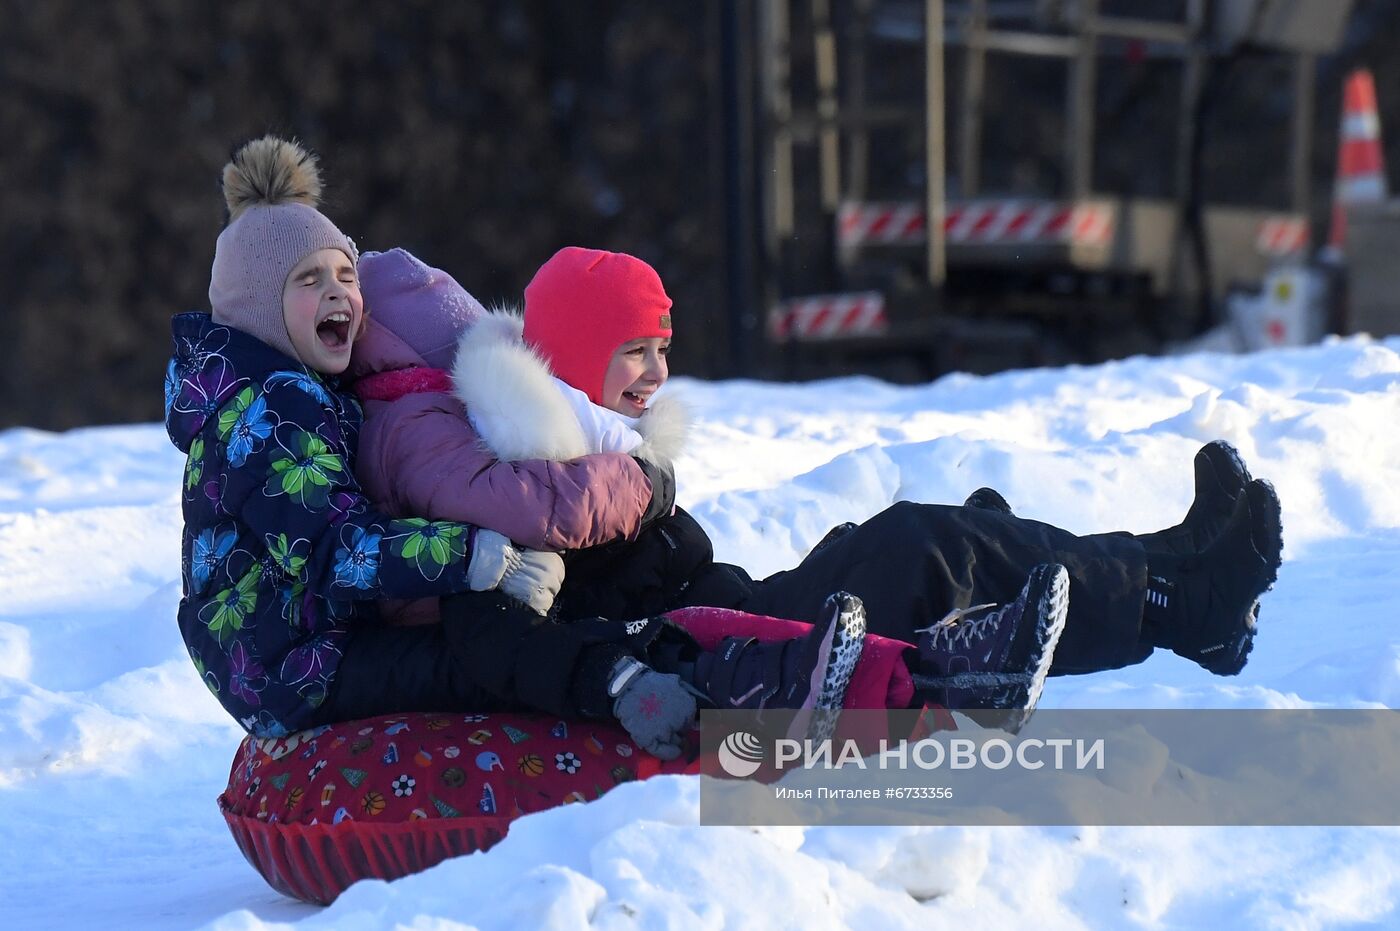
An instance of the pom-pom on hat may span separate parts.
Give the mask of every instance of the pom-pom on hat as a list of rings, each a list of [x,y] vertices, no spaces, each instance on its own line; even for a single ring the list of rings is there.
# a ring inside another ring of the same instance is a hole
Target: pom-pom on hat
[[[308,255],[322,249],[339,249],[354,261],[359,257],[354,243],[316,208],[321,194],[321,180],[315,157],[295,142],[267,136],[242,145],[223,169],[222,186],[230,220],[217,239],[209,292],[213,320],[251,335],[294,359],[298,358],[286,328],[282,304],[283,287],[291,270]]]
[[[655,269],[632,255],[575,247],[562,248],[539,269],[525,290],[524,339],[543,356],[557,377],[587,394],[594,403],[600,403],[604,379],[611,358],[621,344],[639,338],[671,338],[671,302]]]
[[[480,303],[446,272],[429,266],[401,247],[389,251],[364,253],[359,263],[360,285],[366,308],[377,323],[391,332],[422,357],[428,368],[450,369],[460,336],[486,311]]]

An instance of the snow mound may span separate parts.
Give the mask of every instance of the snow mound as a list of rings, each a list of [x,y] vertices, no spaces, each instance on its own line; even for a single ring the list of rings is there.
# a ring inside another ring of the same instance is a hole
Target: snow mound
[[[1400,832],[1394,829],[700,828],[697,780],[670,776],[620,787],[596,802],[528,816],[491,852],[457,859],[393,884],[361,883],[324,911],[278,898],[242,860],[214,807],[241,733],[206,692],[180,644],[173,617],[179,596],[180,457],[156,425],[48,433],[18,428],[0,434],[0,928],[172,928],[646,928],[1068,928],[1254,927],[1300,929],[1400,923]],[[1045,707],[1400,707],[1400,342],[1356,338],[1248,356],[1204,354],[978,377],[958,375],[907,388],[856,377],[794,386],[676,379],[698,417],[691,448],[679,463],[680,500],[713,534],[718,556],[763,574],[791,566],[835,523],[864,520],[899,499],[957,503],[981,484],[997,487],[1019,513],[1081,532],[1154,529],[1178,521],[1191,495],[1191,457],[1203,442],[1220,436],[1238,446],[1255,474],[1274,481],[1284,505],[1285,567],[1263,604],[1258,644],[1242,676],[1219,680],[1168,654],[1126,670],[1050,682]],[[1137,776],[1150,784],[1155,760],[1144,751]]]

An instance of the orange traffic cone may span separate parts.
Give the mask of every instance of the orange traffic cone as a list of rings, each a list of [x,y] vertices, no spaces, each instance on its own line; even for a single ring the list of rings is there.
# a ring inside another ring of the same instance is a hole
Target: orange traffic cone
[[[1338,164],[1329,247],[1339,253],[1344,247],[1346,232],[1345,208],[1352,204],[1381,202],[1387,197],[1376,94],[1373,77],[1369,69],[1361,68],[1353,71],[1346,80]]]

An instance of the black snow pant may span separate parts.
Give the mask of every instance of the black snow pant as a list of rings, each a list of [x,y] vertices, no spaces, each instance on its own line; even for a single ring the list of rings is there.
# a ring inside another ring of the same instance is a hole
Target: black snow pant
[[[591,619],[562,624],[544,618],[498,592],[463,593],[442,599],[442,623],[407,627],[370,625],[356,627],[349,635],[327,699],[316,714],[316,723],[322,724],[408,711],[479,711],[536,710],[564,717],[605,718],[610,712],[606,678],[617,659],[628,655],[649,661],[664,648],[680,655],[694,644],[683,630],[659,618],[635,621]]]
[[[1016,598],[1034,565],[1051,562],[1064,564],[1071,577],[1068,620],[1052,665],[1053,674],[1087,673],[1142,662],[1153,650],[1141,640],[1142,611],[1147,579],[1145,551],[1132,536],[1120,533],[1078,536],[1047,524],[979,508],[899,502],[813,552],[799,566],[753,583],[748,594],[729,606],[753,613],[813,622],[828,594],[845,589],[865,602],[870,632],[912,642],[918,638],[914,631],[936,622],[952,608],[991,602],[1003,604]]]
[[[477,684],[449,648],[444,624],[430,624],[418,626],[363,625],[353,629],[346,640],[341,661],[332,679],[327,698],[315,715],[316,724],[328,724],[386,714],[419,711],[489,711],[509,710],[513,707]]]

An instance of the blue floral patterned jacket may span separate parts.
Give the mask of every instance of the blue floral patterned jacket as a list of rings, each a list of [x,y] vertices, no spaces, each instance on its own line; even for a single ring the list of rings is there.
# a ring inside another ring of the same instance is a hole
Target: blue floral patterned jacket
[[[171,440],[188,455],[182,486],[184,524],[182,560],[184,591],[178,614],[181,633],[197,669],[225,709],[254,736],[281,736],[309,725],[333,680],[348,631],[356,623],[378,623],[373,598],[430,596],[464,590],[475,530],[464,524],[390,518],[371,509],[354,476],[353,464],[361,418],[359,403],[310,370],[251,336],[212,322],[208,314],[188,313],[173,318],[174,353],[165,376],[166,425]]]

